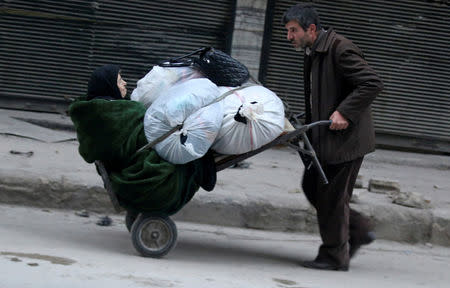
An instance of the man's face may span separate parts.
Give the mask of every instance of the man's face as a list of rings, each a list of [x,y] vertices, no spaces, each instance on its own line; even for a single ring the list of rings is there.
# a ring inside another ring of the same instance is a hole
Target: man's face
[[[300,50],[305,48],[306,47],[311,47],[313,43],[312,31],[312,27],[311,26],[315,24],[312,24],[305,32],[303,29],[296,20],[290,20],[285,26],[287,30],[287,40],[289,40],[297,51],[301,51]]]

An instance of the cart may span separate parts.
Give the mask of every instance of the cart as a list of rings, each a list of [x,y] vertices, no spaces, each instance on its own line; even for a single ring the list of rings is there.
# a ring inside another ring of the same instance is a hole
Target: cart
[[[125,223],[128,230],[131,234],[132,243],[135,248],[142,256],[146,257],[159,258],[164,256],[172,250],[175,246],[177,238],[177,229],[175,224],[171,218],[167,215],[154,213],[142,213],[127,211],[125,218]],[[313,166],[319,173],[324,183],[328,185],[328,181],[314,150],[307,136],[306,132],[316,126],[330,125],[331,121],[324,120],[305,125],[300,125],[281,135],[271,142],[255,150],[250,151],[246,153],[237,155],[215,155],[216,171],[218,172],[234,165],[244,160],[268,149],[278,145],[286,145],[299,152],[299,154],[306,168]],[[102,162],[96,160],[95,164],[104,184],[114,208],[118,212],[125,210],[120,204],[111,186],[110,178],[106,169]]]

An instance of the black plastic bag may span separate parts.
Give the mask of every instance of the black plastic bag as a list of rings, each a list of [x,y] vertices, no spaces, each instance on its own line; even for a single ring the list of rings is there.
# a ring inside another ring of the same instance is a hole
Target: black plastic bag
[[[209,79],[218,86],[228,86],[233,87],[240,86],[247,81],[250,77],[247,67],[229,55],[219,50],[217,50],[211,47],[205,47],[197,50],[189,54],[166,61],[158,64],[163,67],[170,67],[193,66],[197,68]],[[192,57],[197,54],[198,54],[198,57]]]

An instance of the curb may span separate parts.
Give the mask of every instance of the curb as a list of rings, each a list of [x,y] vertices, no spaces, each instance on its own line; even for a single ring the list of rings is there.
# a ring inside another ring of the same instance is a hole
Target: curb
[[[44,208],[67,209],[80,210],[84,209],[100,213],[110,213],[115,211],[104,188],[99,186],[95,186],[81,185],[68,182],[64,179],[60,180],[51,180],[41,177],[31,178],[15,177],[0,175],[0,202],[7,204],[11,204]]]
[[[197,194],[187,205],[173,217],[177,220],[207,224],[231,226],[255,229],[292,232],[297,231],[297,232],[318,233],[317,222],[314,209],[306,203],[290,205],[269,202],[264,200],[253,200],[245,199],[239,200],[227,198],[217,194],[211,196],[206,194]]]
[[[278,203],[270,202],[266,199],[250,199],[241,196],[231,198],[216,193],[200,192],[172,218],[176,220],[209,224],[278,231],[318,233],[315,211],[305,202]],[[59,181],[42,178],[31,178],[15,177],[0,175],[0,202],[7,204],[12,204],[45,208],[87,210],[99,213],[115,213],[106,191],[100,186],[92,186],[75,184],[63,179]],[[387,205],[360,203],[362,204],[351,204],[353,208],[372,218],[376,226],[377,237],[381,239],[413,243],[428,243],[446,246],[450,246],[450,214],[445,211],[425,209],[421,210],[391,204]]]

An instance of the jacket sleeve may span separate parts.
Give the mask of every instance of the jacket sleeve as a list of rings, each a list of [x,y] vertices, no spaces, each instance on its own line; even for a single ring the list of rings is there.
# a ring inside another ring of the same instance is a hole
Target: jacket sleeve
[[[347,83],[354,87],[353,89],[338,106],[337,109],[346,119],[353,123],[357,123],[362,112],[366,110],[383,88],[383,83],[377,74],[368,64],[364,58],[360,49],[350,42],[339,46],[336,52],[336,65],[338,70]]]

